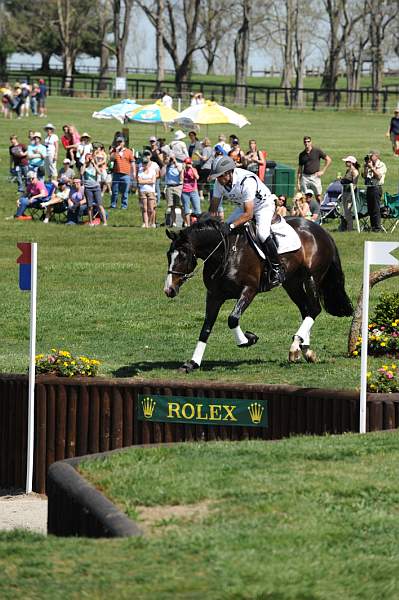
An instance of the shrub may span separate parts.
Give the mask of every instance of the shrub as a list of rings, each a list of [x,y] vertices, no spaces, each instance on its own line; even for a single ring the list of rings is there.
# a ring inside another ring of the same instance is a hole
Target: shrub
[[[89,358],[85,356],[73,356],[69,351],[52,349],[49,355],[40,354],[35,357],[36,369],[36,373],[49,374],[66,377],[83,376],[93,377],[97,374],[100,363],[98,360]]]
[[[390,393],[399,392],[399,372],[398,366],[395,362],[390,365],[386,364],[377,369],[375,373],[369,372],[367,374],[367,388],[369,392],[381,392]]]
[[[385,355],[395,357],[399,357],[399,293],[383,293],[380,297],[379,301],[376,306],[372,319],[372,321],[369,325],[368,340],[368,354],[376,356]],[[354,356],[359,356],[362,339],[358,337],[355,349],[352,354]]]
[[[384,327],[386,331],[390,332],[393,324],[395,321],[399,321],[399,292],[395,293],[385,293],[381,294],[379,301],[376,305],[372,321],[379,328]]]

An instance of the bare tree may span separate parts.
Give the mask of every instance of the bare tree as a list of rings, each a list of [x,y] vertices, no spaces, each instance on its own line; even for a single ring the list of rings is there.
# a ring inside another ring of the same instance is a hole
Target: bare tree
[[[364,53],[369,40],[368,23],[369,15],[365,9],[365,3],[362,1],[358,6],[358,10],[362,12],[362,17],[353,29],[352,36],[345,40],[344,51],[344,55],[348,97],[347,102],[348,107],[352,107],[356,105],[358,98],[357,92],[360,88],[360,82]]]
[[[98,32],[99,38],[99,52],[100,62],[99,73],[98,90],[100,91],[106,89],[106,83],[105,78],[109,68],[110,46],[108,42],[108,38],[112,30],[113,21],[111,1],[107,0],[98,0],[96,5],[98,26],[99,30]]]
[[[232,27],[233,15],[232,11],[230,10],[231,4],[228,0],[204,0],[204,4],[199,16],[201,33],[205,43],[201,51],[206,62],[207,68],[207,74],[213,73],[215,62],[218,56],[218,51],[223,40]]]
[[[62,51],[63,69],[63,87],[66,91],[72,87],[72,79],[76,57],[80,49],[80,36],[76,33],[80,30],[83,18],[87,19],[90,5],[83,0],[56,0],[56,8],[57,12],[56,21]]]
[[[374,110],[380,109],[380,94],[382,86],[384,62],[383,44],[388,25],[396,18],[398,18],[398,8],[396,0],[366,0],[366,6],[371,16],[370,21],[369,29],[371,57],[371,68],[372,90],[373,95],[372,106]]]
[[[159,91],[159,82],[165,80],[165,56],[163,39],[164,37],[164,8],[165,10],[164,0],[157,0],[156,5],[157,6],[155,27],[156,31],[156,57],[157,75],[157,79],[158,93]]]
[[[162,36],[163,44],[166,50],[172,59],[175,70],[175,81],[178,91],[181,92],[184,85],[190,78],[192,65],[193,54],[205,45],[200,43],[197,35],[199,23],[199,17],[202,0],[165,0],[166,13],[165,26]],[[157,18],[153,4],[148,4],[143,0],[137,0],[140,7],[144,12],[155,29],[157,28]]]
[[[131,13],[134,0],[112,0],[113,20],[113,26],[114,46],[108,46],[109,50],[116,56],[117,65],[116,70],[117,77],[126,77],[126,71],[125,61],[126,53],[126,46],[128,41]]]
[[[237,32],[237,33],[234,45],[235,69],[235,83],[236,87],[235,98],[235,102],[241,104],[245,104],[245,87],[247,75],[250,41],[250,24],[252,4],[251,0],[242,0],[240,4],[241,12],[241,24]]]

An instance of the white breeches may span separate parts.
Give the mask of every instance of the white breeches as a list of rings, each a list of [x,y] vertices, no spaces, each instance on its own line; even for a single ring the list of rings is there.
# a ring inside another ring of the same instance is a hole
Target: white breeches
[[[268,238],[270,234],[271,223],[275,208],[274,202],[254,211],[254,217],[256,222],[257,232],[257,236],[260,242],[264,242]],[[231,223],[235,221],[238,217],[242,215],[244,211],[242,207],[237,207],[231,214],[227,219],[227,223]]]

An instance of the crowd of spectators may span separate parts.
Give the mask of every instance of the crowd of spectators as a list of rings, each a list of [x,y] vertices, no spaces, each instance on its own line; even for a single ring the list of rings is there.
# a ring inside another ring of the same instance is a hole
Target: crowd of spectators
[[[14,115],[19,119],[30,116],[31,113],[34,116],[43,117],[47,116],[46,106],[47,94],[47,87],[44,79],[39,79],[38,82],[29,83],[26,81],[12,85],[8,83],[0,84],[0,88],[2,99],[2,112],[4,117],[8,119],[12,119]]]

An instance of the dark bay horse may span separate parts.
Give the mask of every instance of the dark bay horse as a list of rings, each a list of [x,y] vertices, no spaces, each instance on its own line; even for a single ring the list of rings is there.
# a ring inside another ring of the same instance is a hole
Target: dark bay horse
[[[228,326],[233,331],[238,347],[247,347],[253,345],[259,339],[254,333],[241,331],[239,320],[260,289],[264,267],[264,262],[249,243],[243,227],[237,229],[225,239],[220,230],[220,223],[216,218],[207,217],[178,233],[166,231],[167,236],[172,240],[168,253],[168,269],[164,291],[170,299],[177,295],[182,284],[192,276],[199,258],[204,261],[203,280],[207,290],[205,318],[192,359],[183,364],[182,369],[189,372],[200,366],[208,339],[221,307],[227,299],[238,299],[228,318]],[[333,239],[321,226],[303,218],[288,218],[287,221],[299,235],[301,246],[298,250],[279,255],[285,269],[286,279],[283,286],[289,296],[299,309],[302,317],[302,323],[295,335],[289,351],[289,361],[296,362],[303,355],[308,362],[315,362],[315,354],[310,348],[310,332],[316,318],[321,313],[321,304],[329,314],[339,317],[352,316],[353,308],[345,290],[345,281],[337,248]]]

